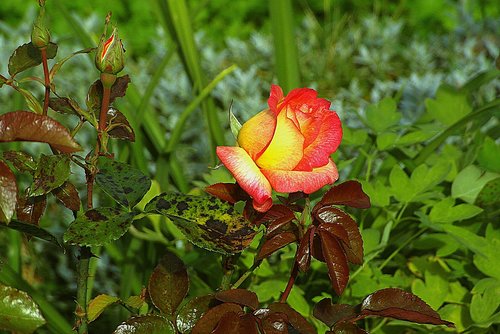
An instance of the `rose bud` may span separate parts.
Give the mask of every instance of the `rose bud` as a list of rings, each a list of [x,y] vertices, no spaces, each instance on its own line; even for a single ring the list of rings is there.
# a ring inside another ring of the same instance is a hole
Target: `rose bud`
[[[302,192],[309,194],[315,192],[325,185],[334,183],[338,178],[337,167],[329,156],[335,152],[342,139],[342,131],[341,122],[336,112],[330,110],[330,102],[324,99],[318,98],[315,90],[306,88],[294,89],[284,98],[282,88],[273,84],[268,102],[268,108],[249,119],[240,129],[237,140],[239,147],[217,146],[217,154],[221,161],[233,175],[237,182],[253,199],[253,205],[256,210],[266,212],[272,205],[272,190],[283,193]]]
[[[40,9],[39,14],[35,21],[33,25],[33,29],[31,35],[31,40],[32,44],[38,48],[45,48],[50,42],[50,33],[46,26],[45,19],[45,9],[44,2],[40,1]]]
[[[107,40],[105,34],[102,35],[99,45],[96,52],[95,63],[96,67],[103,73],[113,74],[114,75],[120,72],[124,67],[124,49],[121,41],[118,36],[116,28],[113,28],[113,31],[110,37]]]

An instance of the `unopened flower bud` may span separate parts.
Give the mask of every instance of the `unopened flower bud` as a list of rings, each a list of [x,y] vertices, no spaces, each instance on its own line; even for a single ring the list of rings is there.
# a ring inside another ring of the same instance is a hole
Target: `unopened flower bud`
[[[43,48],[47,46],[50,42],[50,33],[46,26],[45,19],[45,8],[42,1],[40,3],[40,12],[33,25],[33,28],[31,36],[31,41],[33,45],[39,48]]]
[[[121,41],[118,36],[116,27],[114,28],[111,35],[107,40],[105,34],[101,37],[101,40],[97,49],[95,60],[95,64],[98,69],[103,73],[116,74],[120,72],[124,67],[124,49]]]

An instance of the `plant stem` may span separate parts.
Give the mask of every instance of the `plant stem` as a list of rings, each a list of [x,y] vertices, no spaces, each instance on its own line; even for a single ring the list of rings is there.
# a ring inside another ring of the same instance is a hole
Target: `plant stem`
[[[111,87],[107,87],[103,84],[103,95],[100,113],[99,122],[99,129],[98,129],[100,133],[104,132],[106,128],[107,114],[109,106]]]
[[[84,334],[88,333],[87,303],[87,287],[89,275],[89,267],[90,259],[91,255],[90,248],[85,246],[80,248],[80,254],[78,267],[77,290],[77,309],[76,307],[77,322],[78,334]]]
[[[259,260],[255,262],[254,263],[237,281],[231,286],[231,289],[235,289],[239,287],[253,272],[255,269],[259,267],[262,262],[262,260]]]
[[[40,49],[41,53],[44,76],[45,94],[42,112],[43,115],[47,115],[48,108],[49,104],[50,92],[50,77],[48,68],[46,48],[42,48]]]
[[[293,287],[295,280],[298,275],[298,267],[297,262],[294,258],[294,263],[293,267],[291,271],[290,277],[286,287],[282,295],[281,294],[280,302],[282,303],[286,302],[287,299]]]
[[[232,275],[234,271],[235,264],[240,254],[237,254],[233,255],[224,255],[222,258],[222,263],[224,274],[222,278],[221,285],[221,289],[223,290],[227,290],[230,288],[231,280]]]

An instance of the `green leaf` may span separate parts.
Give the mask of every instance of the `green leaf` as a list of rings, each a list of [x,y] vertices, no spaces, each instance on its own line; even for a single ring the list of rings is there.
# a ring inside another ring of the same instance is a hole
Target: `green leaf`
[[[57,121],[47,116],[41,115],[26,111],[15,111],[0,115],[0,142],[24,141],[41,142],[47,143],[59,151],[66,153],[73,153],[81,150],[81,147],[76,143],[67,129]]]
[[[62,246],[56,237],[52,234],[46,230],[39,227],[35,225],[23,222],[16,220],[12,220],[10,224],[5,227],[7,227],[29,235],[46,241],[51,243],[59,247],[63,247]],[[3,226],[1,223],[0,227]]]
[[[470,306],[470,314],[473,321],[477,323],[482,323],[487,321],[495,312],[500,305],[500,280],[493,278],[485,278],[476,283],[471,292],[473,294]]]
[[[118,297],[102,294],[97,296],[89,302],[88,307],[87,317],[89,322],[96,320],[102,313],[105,309],[107,307],[119,301]]]
[[[442,276],[439,272],[433,272],[426,270],[424,275],[425,279],[425,282],[417,278],[412,284],[412,292],[420,297],[434,309],[437,309],[443,304],[448,293],[448,282],[447,278]]]
[[[37,164],[31,155],[21,151],[6,151],[2,153],[2,158],[6,161],[11,162],[18,171],[22,173],[27,172],[33,174],[37,167]]]
[[[372,206],[380,207],[384,207],[389,206],[391,193],[390,190],[383,182],[380,178],[378,178],[371,182],[361,181],[362,183],[363,189],[369,197]]]
[[[101,246],[111,241],[118,239],[126,233],[133,220],[135,213],[122,211],[118,208],[107,208],[103,208],[91,209],[78,216],[69,226],[67,230],[64,234],[64,242],[71,244],[75,244],[81,246]]]
[[[433,205],[431,211],[429,215],[430,220],[435,223],[450,223],[471,218],[477,215],[483,211],[483,209],[477,206],[470,204],[463,204],[455,205],[455,201],[452,197],[448,197]]]
[[[481,148],[478,153],[477,160],[482,167],[488,170],[493,172],[500,173],[500,145],[496,144],[496,143],[491,137],[486,137],[486,138]]]
[[[391,187],[392,192],[394,196],[398,201],[403,202],[408,202],[412,199],[414,195],[409,178],[399,165],[394,165],[391,171],[389,176],[389,180]]]
[[[453,182],[451,190],[452,197],[456,198],[460,198],[468,203],[473,204],[485,184],[494,179],[499,177],[500,175],[495,173],[485,172],[473,165],[470,165],[461,170]]]
[[[17,194],[18,190],[15,176],[10,169],[4,162],[0,161],[0,222],[4,222],[9,223],[15,211],[17,200]]]
[[[23,333],[33,333],[36,329],[45,324],[45,320],[42,315],[39,308],[27,293],[24,292],[11,287],[0,284],[0,329]]]
[[[63,185],[70,175],[70,161],[68,155],[44,155],[42,154],[35,172],[33,182],[30,191],[30,196],[38,196],[46,194],[55,189]]]
[[[391,148],[395,146],[398,136],[396,133],[390,132],[384,132],[379,134],[378,134],[376,139],[377,147],[380,150],[386,150]]]
[[[168,252],[161,258],[160,262],[153,271],[150,277],[148,285],[148,291],[154,305],[162,312],[170,317],[174,315],[178,307],[187,294],[189,287],[189,282],[187,270],[183,262],[173,253]]]
[[[119,325],[113,334],[175,334],[176,332],[173,325],[165,318],[161,316],[157,315],[148,315],[144,316],[133,317]]]
[[[163,215],[171,219],[174,224],[182,231],[191,242],[203,248],[213,251],[230,254],[240,252],[244,249],[249,246],[256,232],[253,225],[245,220],[241,213],[237,212],[232,205],[217,198],[185,195],[172,193],[163,193],[148,203],[145,209],[148,212],[155,212]]]
[[[443,86],[437,90],[435,99],[426,99],[425,103],[428,113],[435,119],[446,125],[452,125],[472,111],[472,109],[465,94],[459,92]]]
[[[367,131],[364,129],[354,129],[347,127],[343,127],[343,132],[342,145],[346,145],[361,146],[367,141],[368,135]]]
[[[241,124],[236,117],[232,112],[232,110],[229,111],[229,116],[230,128],[233,135],[236,140],[237,140],[239,132],[242,126]]]
[[[22,94],[27,104],[28,108],[28,109],[37,114],[42,115],[43,111],[42,107],[40,103],[36,97],[28,90],[19,87],[18,86],[17,91]]]
[[[486,183],[476,198],[475,204],[479,206],[487,211],[495,211],[499,207],[500,203],[500,177],[492,180]]]
[[[117,201],[123,206],[132,208],[138,203],[147,192],[151,185],[151,180],[139,170],[125,163],[115,161],[106,157],[100,157],[98,161],[98,168],[99,170],[96,176],[96,184],[106,193]]]
[[[12,77],[21,72],[25,70],[38,65],[42,63],[42,58],[40,50],[36,47],[30,42],[22,45],[16,49],[9,59],[8,69],[9,73]],[[53,43],[49,43],[46,49],[47,55],[47,59],[51,59],[54,58],[57,52],[57,45]]]
[[[365,117],[366,119],[366,125],[372,129],[373,129],[375,133],[379,133],[384,131],[394,125],[398,124],[401,118],[401,114],[397,112],[397,106],[396,101],[390,97],[386,97],[380,101],[376,104],[369,105],[366,111]]]
[[[455,324],[457,333],[464,333],[465,329],[469,328],[472,323],[469,314],[467,305],[455,304],[445,304],[439,311],[439,313],[442,318],[452,322]]]

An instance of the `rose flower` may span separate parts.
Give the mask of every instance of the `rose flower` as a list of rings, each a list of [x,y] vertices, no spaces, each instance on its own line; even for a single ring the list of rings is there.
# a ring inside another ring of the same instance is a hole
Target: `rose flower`
[[[266,212],[272,205],[272,190],[283,193],[302,192],[309,194],[328,184],[334,183],[338,178],[337,167],[329,157],[339,146],[342,136],[341,122],[336,112],[330,110],[330,102],[324,99],[318,98],[315,90],[306,88],[294,89],[284,98],[282,88],[273,84],[268,102],[269,107],[251,118],[240,129],[237,140],[239,147],[217,146],[217,154],[221,161],[233,175],[237,182],[253,199],[253,205],[256,210]]]

